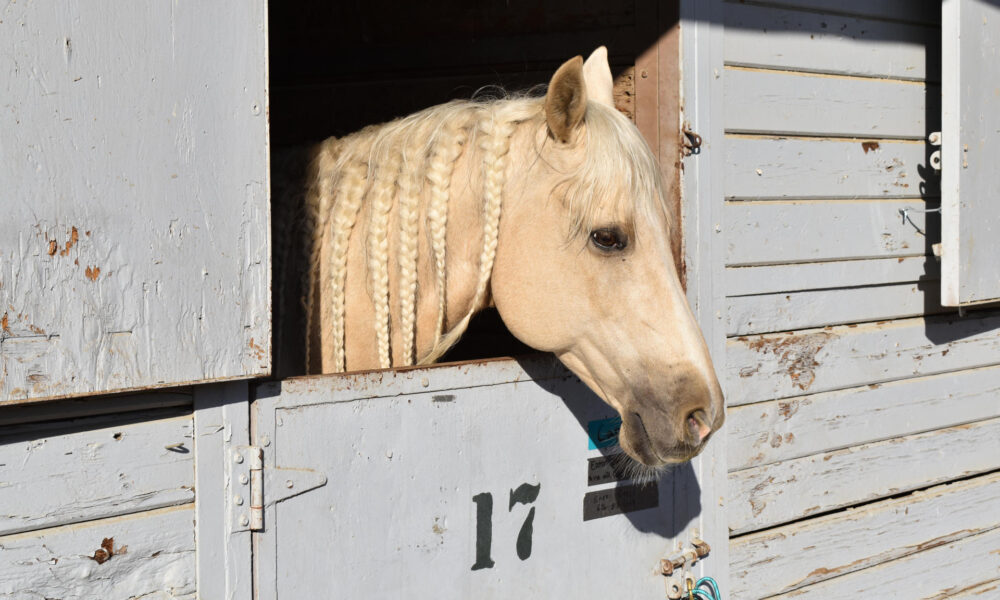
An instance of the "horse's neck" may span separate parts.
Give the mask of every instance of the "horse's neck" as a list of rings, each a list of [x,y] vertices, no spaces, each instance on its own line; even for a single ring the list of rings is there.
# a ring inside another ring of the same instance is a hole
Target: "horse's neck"
[[[489,304],[488,281],[497,241],[499,210],[508,169],[508,144],[517,126],[505,125],[498,132],[466,130],[456,158],[454,143],[449,151],[448,138],[428,151],[421,174],[415,221],[400,197],[389,198],[388,211],[378,225],[379,195],[379,170],[386,177],[397,177],[383,165],[376,165],[370,193],[366,195],[349,240],[342,329],[346,370],[406,365],[417,361],[432,362],[462,333],[472,313]],[[340,370],[334,359],[336,344],[329,299],[332,293],[328,255],[332,244],[326,227],[319,248],[318,273],[312,301],[312,328],[320,327],[320,358],[312,360],[311,371],[333,372]],[[406,193],[408,167],[404,166],[394,184],[380,189]],[[383,253],[388,295],[371,274],[379,272],[376,253]],[[416,270],[407,276],[407,245],[416,241]],[[442,272],[437,261],[444,247],[444,299],[440,295]],[[413,223],[416,235],[405,234],[407,221]]]

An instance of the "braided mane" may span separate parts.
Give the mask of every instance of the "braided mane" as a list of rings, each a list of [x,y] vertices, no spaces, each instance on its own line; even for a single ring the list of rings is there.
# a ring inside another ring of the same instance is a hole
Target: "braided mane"
[[[497,247],[504,186],[507,178],[512,136],[519,127],[546,127],[541,98],[517,97],[490,101],[453,101],[325,143],[314,161],[305,201],[310,263],[306,285],[307,330],[317,327],[316,311],[330,311],[334,372],[346,370],[345,333],[348,254],[352,234],[358,226],[364,227],[366,279],[374,309],[373,333],[381,368],[433,363],[460,339],[474,313],[485,305]],[[626,223],[651,216],[652,211],[665,215],[656,160],[628,118],[605,106],[589,102],[587,110],[587,150],[580,166],[567,174],[556,190],[569,209],[571,235],[589,230],[599,206],[611,204]],[[447,256],[446,237],[455,166],[461,157],[480,172],[481,189],[473,190],[481,204],[482,242],[474,298],[456,323],[447,323]],[[420,294],[430,294],[431,290],[418,290],[418,249],[421,218],[425,224],[432,268],[437,310],[432,348],[418,357],[416,347],[417,306]],[[402,362],[394,365],[390,331],[398,327],[402,347],[395,352]],[[319,286],[329,293],[329,306],[313,306]],[[320,281],[320,262],[329,261],[328,280]],[[399,298],[390,297],[390,279],[396,277]],[[394,256],[389,256],[390,239],[396,240]],[[306,347],[307,363],[317,348]],[[324,233],[330,241],[322,255]],[[392,319],[396,306],[400,317]]]

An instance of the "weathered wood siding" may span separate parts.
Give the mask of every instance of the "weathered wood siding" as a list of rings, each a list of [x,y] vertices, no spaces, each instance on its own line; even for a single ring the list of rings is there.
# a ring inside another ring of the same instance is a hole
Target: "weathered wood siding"
[[[940,126],[940,5],[933,2],[724,2],[723,60],[725,140],[724,209],[727,308],[722,314],[729,336],[723,377],[729,406],[727,460],[730,474],[726,513],[731,534],[730,575],[733,598],[836,598],[870,594],[895,598],[937,598],[949,593],[990,598],[1000,577],[1000,478],[1000,312],[982,311],[959,317],[940,305],[940,268],[930,249],[942,235],[939,216],[919,211],[940,206],[940,180],[928,165],[930,149],[923,140]]]
[[[189,394],[187,405],[79,418],[74,413],[78,407],[57,404],[48,405],[49,421],[39,421],[39,406],[4,408],[7,424],[0,428],[0,597],[16,599],[55,598],[67,599],[118,598],[195,599],[196,588],[194,439]],[[91,399],[86,403],[98,413],[141,405],[154,406],[165,402],[154,395],[145,398]]]
[[[194,600],[196,596],[195,573],[194,506],[190,504],[116,518],[88,522],[39,531],[0,537],[0,597],[17,599],[56,598],[70,600],[148,598],[152,600]]]
[[[55,424],[47,423],[34,426],[10,426],[0,432],[0,467],[4,472],[0,498],[0,535],[9,534],[192,502],[194,498],[191,417],[169,410],[128,415],[81,419]]]
[[[8,3],[0,12],[0,36],[6,50],[0,54],[0,140],[0,360],[0,404],[208,380],[266,375],[270,369],[266,3],[259,1],[234,6],[205,3],[179,5],[99,1],[80,6],[38,2]]]

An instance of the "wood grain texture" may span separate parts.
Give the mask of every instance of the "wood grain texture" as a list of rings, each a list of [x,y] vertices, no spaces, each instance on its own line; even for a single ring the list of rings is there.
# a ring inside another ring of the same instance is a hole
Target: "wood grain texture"
[[[134,411],[167,408],[175,408],[190,407],[192,402],[191,389],[182,387],[136,394],[126,394],[103,397],[91,397],[36,403],[7,407],[0,411],[0,426],[24,424],[56,420],[98,416],[106,414],[120,414]]]
[[[738,534],[762,529],[815,514],[1000,468],[1000,417],[989,420],[812,455],[730,473],[727,512],[731,534]]]
[[[912,282],[937,280],[940,272],[939,263],[931,257],[918,256],[911,257],[783,264],[727,268],[725,276],[727,296],[731,298],[739,296],[808,290],[887,285]]]
[[[899,559],[787,593],[770,597],[776,600],[828,600],[832,598],[844,598],[869,596],[887,600],[950,600],[954,598],[994,598],[992,589],[1000,574],[1000,529],[993,529],[986,532]]]
[[[194,511],[193,504],[16,535],[0,537],[0,597],[18,599],[58,598],[62,600],[124,600],[138,598],[153,600],[195,600],[195,550],[193,525]]]
[[[939,109],[940,86],[904,81],[811,74],[732,67],[727,67],[723,74],[725,86],[725,130],[731,133],[775,134],[875,138],[924,139],[927,130],[926,113]]]
[[[782,293],[745,296],[730,298],[727,304],[727,331],[730,336],[737,336],[794,330],[806,328],[893,319],[933,314],[948,310],[941,307],[939,300],[939,283],[936,279],[920,282],[852,288],[810,290]]]
[[[197,585],[200,598],[220,600],[240,600],[253,597],[252,578],[252,543],[250,530],[232,532],[232,524],[236,518],[231,500],[237,493],[246,499],[246,486],[239,481],[231,481],[229,465],[236,447],[249,445],[250,413],[249,403],[250,389],[245,381],[196,387],[194,421],[197,449],[195,459],[197,486],[195,532],[197,544]]]
[[[725,195],[731,199],[760,199],[777,198],[796,199],[819,198],[921,198],[939,195],[938,177],[928,168],[927,146],[921,142],[890,140],[794,138],[729,135],[726,139]]]
[[[870,385],[784,400],[776,400],[728,408],[726,427],[728,458],[727,466],[732,471],[922,432],[1000,416],[1000,366],[976,369]]]
[[[1000,253],[1000,222],[995,201],[1000,176],[995,159],[1000,149],[1000,72],[995,68],[1000,46],[996,34],[1000,16],[1000,7],[993,2],[978,0],[956,0],[943,4],[942,59],[943,89],[942,154],[942,299],[948,307],[1000,301],[1000,283],[996,258]]]
[[[738,3],[727,6],[725,16],[725,61],[730,65],[789,69],[802,71],[923,80],[926,76],[926,44],[940,34],[936,27],[797,10],[789,10]]]
[[[994,579],[959,592],[952,593],[948,596],[949,600],[964,600],[977,599],[981,600],[991,598],[995,598],[1000,592],[1000,576]]]
[[[800,10],[808,10],[833,15],[839,14],[852,16],[875,17],[901,23],[917,23],[940,24],[941,20],[940,2],[936,0],[851,0],[846,2],[842,0],[727,0],[727,5],[738,2],[740,4],[746,3]]]
[[[0,30],[8,50],[0,58],[6,110],[1,111],[0,186],[7,198],[0,217],[0,403],[154,387],[197,381],[264,375],[270,371],[270,323],[265,2],[256,1],[235,7],[212,5],[129,4],[101,1],[80,12],[45,3],[17,3],[6,7]]]
[[[165,418],[155,412],[125,418],[102,417],[65,422],[58,426],[23,426],[3,432],[4,441],[0,448],[0,463],[3,474],[0,496],[0,535],[8,534],[109,517],[194,501],[194,470],[191,435],[192,418],[188,415]]]
[[[733,598],[749,599],[764,598],[872,567],[885,562],[916,554],[1000,527],[1000,475],[993,474],[958,483],[939,486],[901,498],[737,538],[730,545]],[[959,583],[956,574],[939,571],[941,582]],[[850,593],[828,597],[852,597]]]
[[[1000,313],[983,311],[958,318],[949,316],[918,318],[805,330],[787,334],[774,334],[733,338],[728,341],[723,383],[730,406],[883,382],[910,377],[992,365],[1000,363]]]
[[[923,208],[923,203],[913,200],[847,200],[841,201],[787,201],[727,202],[725,206],[726,252],[727,266],[733,266],[871,258],[919,256],[930,253],[926,239],[918,230],[926,231],[928,219],[936,216],[919,213],[908,213],[914,224],[903,223],[899,211],[905,208]]]

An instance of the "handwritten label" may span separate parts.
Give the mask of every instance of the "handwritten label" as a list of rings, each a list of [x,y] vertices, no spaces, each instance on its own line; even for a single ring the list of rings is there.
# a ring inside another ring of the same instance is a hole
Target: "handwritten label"
[[[626,471],[626,466],[630,459],[622,453],[616,453],[611,455],[592,458],[588,459],[587,485],[590,486],[626,480],[630,478]]]
[[[653,482],[648,484],[619,486],[611,489],[595,491],[585,494],[583,501],[583,520],[585,521],[652,508],[658,507],[659,503],[658,485]]]

